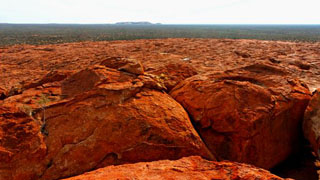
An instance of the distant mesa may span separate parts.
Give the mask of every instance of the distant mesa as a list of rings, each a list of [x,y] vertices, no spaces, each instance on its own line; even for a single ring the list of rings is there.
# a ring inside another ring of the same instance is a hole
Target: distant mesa
[[[120,22],[114,23],[117,25],[151,25],[155,24],[147,21],[141,21],[139,22]],[[162,23],[155,23],[156,25],[160,25]]]

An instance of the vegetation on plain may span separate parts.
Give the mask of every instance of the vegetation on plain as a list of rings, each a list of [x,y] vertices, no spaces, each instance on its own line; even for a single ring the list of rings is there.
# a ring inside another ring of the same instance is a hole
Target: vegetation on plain
[[[90,25],[68,24],[0,24],[0,46],[4,46],[18,44],[53,44],[70,42],[91,41],[120,40],[150,39],[173,38],[217,38],[242,39],[280,40],[285,41],[306,41],[311,42],[320,41],[320,25],[158,25],[154,24],[150,25],[124,25],[108,24]]]

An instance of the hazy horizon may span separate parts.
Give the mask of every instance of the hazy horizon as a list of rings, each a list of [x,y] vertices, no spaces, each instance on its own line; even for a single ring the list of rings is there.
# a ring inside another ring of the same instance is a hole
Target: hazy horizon
[[[114,1],[92,0],[90,2],[83,0],[57,0],[51,1],[31,0],[27,1],[19,0],[12,0],[1,3],[0,12],[0,23],[17,24],[112,24],[117,22],[146,21],[154,23],[170,24],[177,25],[181,24],[192,25],[282,25],[316,25],[320,24],[320,12],[317,7],[320,7],[320,0],[293,1],[285,0],[280,1],[276,0],[262,1],[264,0],[226,0],[222,2],[217,0],[200,0],[193,2],[177,0],[177,1],[164,0],[160,2],[156,1],[139,0],[135,1],[121,0]]]
[[[245,26],[248,25],[248,26],[252,25],[263,26],[284,26],[320,26],[320,23],[316,24],[226,24],[228,23],[222,24],[224,23],[218,24],[178,24],[180,23],[172,24],[167,24],[159,22],[150,22],[154,24],[151,25],[200,25],[198,26],[205,25],[226,25],[232,25],[237,26],[235,25],[243,26],[241,25]],[[21,25],[117,25],[115,24],[119,22],[111,23],[12,23],[0,22],[0,24],[4,24]],[[141,21],[118,21],[121,22],[143,22]],[[120,25],[122,25],[121,23]]]

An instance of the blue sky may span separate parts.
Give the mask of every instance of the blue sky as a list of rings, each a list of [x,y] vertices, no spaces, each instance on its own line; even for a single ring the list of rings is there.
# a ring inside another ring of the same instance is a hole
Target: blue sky
[[[159,1],[145,0],[71,0],[0,0],[0,23],[111,23],[125,21],[144,21],[157,22],[169,24],[320,24],[320,0],[191,0],[163,0]]]

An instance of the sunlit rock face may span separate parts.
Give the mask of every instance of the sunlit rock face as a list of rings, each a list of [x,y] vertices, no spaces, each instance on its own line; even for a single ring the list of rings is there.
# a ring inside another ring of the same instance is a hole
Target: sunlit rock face
[[[257,168],[253,166],[249,165],[232,162],[222,162],[208,161],[201,158],[197,156],[193,156],[189,157],[185,157],[181,159],[174,161],[165,160],[146,163],[142,162],[141,163],[131,164],[116,166],[111,166],[99,169],[95,171],[89,172],[79,176],[72,177],[65,180],[103,180],[108,179],[112,180],[121,179],[128,179],[128,177],[135,179],[150,179],[173,180],[171,179],[179,180],[192,179],[205,180],[220,179],[239,180],[237,179],[246,180],[256,179],[263,180],[282,180],[282,178],[278,177],[263,169]]]
[[[306,85],[302,83],[298,80],[290,77],[288,72],[275,67],[263,64],[255,64],[241,68],[222,72],[197,75],[183,81],[174,88],[170,93],[189,113],[201,137],[212,152],[219,159],[224,159],[252,164],[268,169],[276,165],[287,158],[294,150],[298,148],[301,131],[301,127],[304,111],[311,97],[311,95]]]
[[[215,159],[208,150],[193,127],[187,113],[183,107],[161,89],[152,77],[124,72],[102,66],[94,66],[75,73],[61,82],[59,94],[63,95],[60,100],[55,99],[42,107],[33,107],[34,101],[28,101],[33,112],[29,114],[16,107],[13,98],[18,102],[28,99],[27,92],[37,97],[38,89],[29,89],[20,94],[5,99],[3,109],[0,116],[0,148],[1,152],[0,171],[0,179],[11,179],[15,180],[26,179],[58,179],[80,174],[90,170],[110,165],[167,159],[178,159],[185,156],[198,155],[210,159]],[[53,100],[51,96],[46,97]]]

